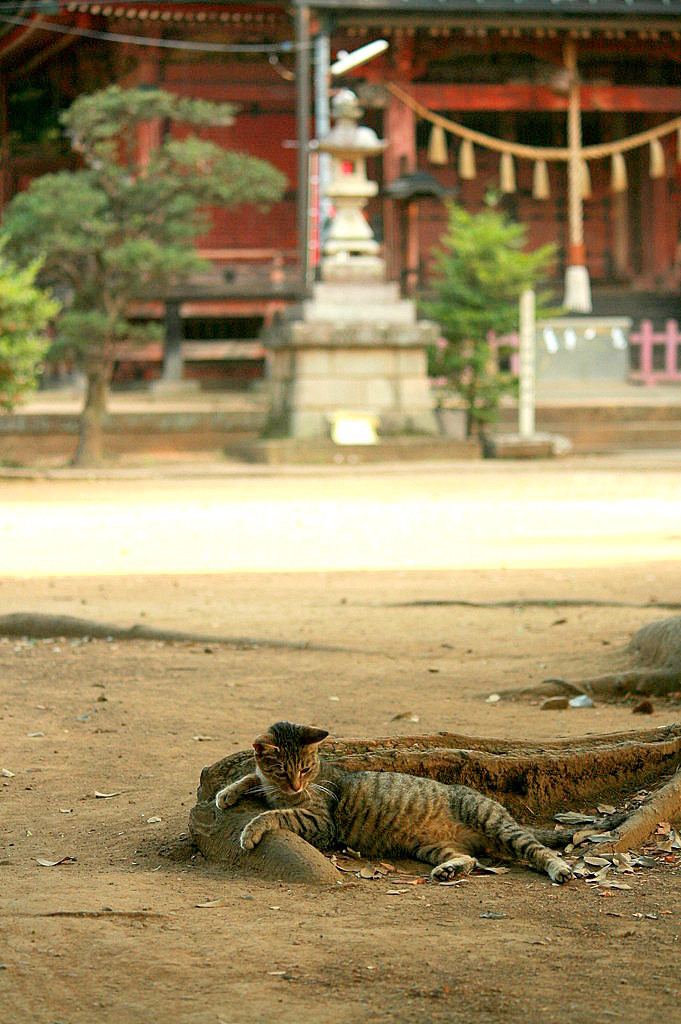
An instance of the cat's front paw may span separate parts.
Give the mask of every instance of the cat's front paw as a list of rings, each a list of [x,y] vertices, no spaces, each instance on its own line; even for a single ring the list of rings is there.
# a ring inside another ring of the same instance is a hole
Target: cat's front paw
[[[238,802],[239,796],[238,790],[232,784],[220,790],[216,793],[215,800],[216,805],[220,810],[232,806]]]
[[[240,846],[245,851],[252,850],[261,840],[266,830],[263,825],[257,822],[251,821],[243,829],[240,836]]]
[[[559,857],[555,857],[546,865],[546,872],[551,880],[558,884],[563,884],[568,881],[574,876],[569,865]]]

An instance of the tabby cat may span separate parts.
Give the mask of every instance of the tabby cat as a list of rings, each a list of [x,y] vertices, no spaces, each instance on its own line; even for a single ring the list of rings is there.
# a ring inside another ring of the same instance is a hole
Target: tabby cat
[[[559,885],[571,878],[571,867],[552,850],[540,842],[533,831],[517,823],[501,804],[463,785],[447,785],[430,779],[390,772],[349,772],[318,753],[318,746],[329,733],[318,728],[278,721],[254,741],[256,771],[219,790],[214,798],[219,809],[233,806],[245,794],[263,794],[269,809],[258,814],[247,823],[240,836],[240,846],[247,851],[257,846],[266,832],[287,828],[322,850],[342,844],[371,856],[408,856],[435,866],[430,875],[437,882],[468,873],[478,865],[476,854],[500,855],[526,861]],[[542,838],[552,841],[554,834],[542,831]]]

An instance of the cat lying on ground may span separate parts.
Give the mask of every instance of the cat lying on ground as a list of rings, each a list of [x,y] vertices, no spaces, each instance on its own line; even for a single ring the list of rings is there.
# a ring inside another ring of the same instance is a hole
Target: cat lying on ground
[[[262,795],[270,808],[252,818],[241,832],[240,843],[244,851],[254,848],[268,831],[288,829],[322,850],[342,844],[369,856],[406,856],[434,865],[430,877],[439,882],[468,873],[478,865],[477,854],[500,856],[526,862],[560,885],[572,877],[569,865],[543,842],[566,845],[571,836],[546,830],[533,830],[518,823],[501,804],[464,785],[447,785],[431,779],[391,772],[347,771],[319,752],[319,745],[329,732],[309,726],[278,721],[254,741],[256,771],[217,791],[215,802],[222,809],[235,805],[243,795]]]

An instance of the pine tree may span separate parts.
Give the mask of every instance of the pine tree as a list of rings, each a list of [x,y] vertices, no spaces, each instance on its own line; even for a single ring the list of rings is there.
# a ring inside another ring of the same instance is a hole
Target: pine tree
[[[178,97],[161,89],[112,87],[77,99],[61,118],[73,148],[82,156],[83,169],[41,176],[9,203],[4,222],[12,253],[22,262],[43,258],[42,279],[73,296],[57,327],[57,345],[68,351],[87,375],[87,390],[75,463],[94,465],[103,459],[103,422],[107,392],[119,342],[146,341],[159,336],[158,327],[133,325],[127,315],[132,301],[175,287],[203,266],[192,243],[207,227],[206,206],[233,206],[245,202],[269,204],[280,198],[285,182],[283,175],[265,161],[224,149],[212,142],[191,134],[181,138],[169,130],[174,123],[201,127],[232,124],[235,109],[230,105]],[[154,121],[165,127],[162,143],[147,159],[142,160],[138,143],[140,127]]]
[[[437,274],[433,283],[434,299],[423,303],[426,314],[441,324],[446,345],[431,352],[430,373],[445,378],[466,404],[469,434],[497,418],[501,396],[516,389],[516,382],[512,375],[499,370],[489,340],[490,332],[503,336],[518,327],[518,303],[521,292],[527,288],[534,288],[546,277],[555,256],[555,246],[548,245],[531,252],[526,251],[527,228],[492,209],[473,214],[451,202],[448,207],[448,226],[436,255]],[[537,309],[546,309],[550,296],[544,291],[537,294]]]

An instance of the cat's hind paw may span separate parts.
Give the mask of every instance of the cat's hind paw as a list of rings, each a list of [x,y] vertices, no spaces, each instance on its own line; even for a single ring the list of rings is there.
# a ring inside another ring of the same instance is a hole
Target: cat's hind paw
[[[447,881],[468,874],[478,866],[478,862],[476,858],[468,855],[461,855],[450,859],[436,866],[431,872],[431,879],[438,883]]]
[[[573,876],[572,870],[568,864],[559,857],[554,857],[546,866],[546,872],[551,880],[557,884],[563,884],[571,879]]]

